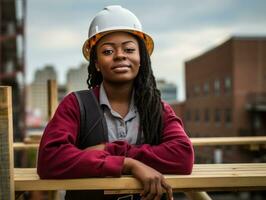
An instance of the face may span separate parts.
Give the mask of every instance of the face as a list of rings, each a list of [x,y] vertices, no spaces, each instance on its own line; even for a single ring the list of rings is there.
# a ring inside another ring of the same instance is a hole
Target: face
[[[121,32],[114,32],[116,33],[111,33],[101,38],[97,45],[96,50],[97,54],[96,67],[98,71],[100,71],[103,77],[103,81],[107,83],[133,83],[133,81],[137,75],[139,70],[140,64],[140,60],[139,47],[137,39],[129,33]]]

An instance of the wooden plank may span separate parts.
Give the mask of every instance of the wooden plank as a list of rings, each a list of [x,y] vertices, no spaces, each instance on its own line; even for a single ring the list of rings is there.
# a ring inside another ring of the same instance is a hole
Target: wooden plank
[[[56,80],[48,80],[47,88],[48,90],[48,119],[50,120],[52,117],[58,105],[58,97],[57,84]]]
[[[259,145],[263,147],[264,148],[266,148],[266,136],[251,136],[249,137],[225,137],[197,138],[190,138],[193,144],[193,146],[214,146],[233,145]],[[32,140],[26,140],[25,143],[35,143],[35,144],[39,143],[39,140],[41,140],[36,139]],[[22,145],[14,143],[14,148],[16,148],[23,149]],[[25,149],[30,148],[32,148],[32,146],[29,147],[28,148],[26,144],[24,145]],[[35,138],[39,138],[36,135]],[[36,148],[38,148],[38,145],[36,145]],[[41,134],[39,137],[40,138],[41,138]]]
[[[39,143],[32,143],[26,144],[22,142],[17,142],[13,144],[14,150],[24,150],[31,149],[35,150],[39,148]]]
[[[218,145],[216,146],[227,145],[251,145],[266,144],[266,136],[248,136],[244,137],[211,137],[195,138],[191,138],[191,140],[193,144],[193,146],[213,146]]]
[[[13,170],[14,166],[13,153],[13,128],[12,105],[12,92],[11,87],[7,86],[0,86],[0,160],[1,164],[0,171],[1,180],[0,191],[0,199],[5,200],[13,200],[14,198],[14,175]]]
[[[252,163],[250,164],[195,164],[192,175],[165,175],[166,180],[172,187],[176,191],[212,191],[235,190],[239,190],[243,189],[248,190],[266,190],[266,163]],[[131,191],[131,193],[139,192],[142,188],[141,184],[134,178],[130,176],[124,176],[120,178],[91,178],[55,180],[40,180],[35,168],[30,168],[26,169],[15,169],[15,187],[16,191],[41,190],[80,190],[84,189],[89,190],[105,190],[105,193],[127,193]],[[203,170],[201,169],[209,169],[209,171]],[[216,168],[220,169],[218,172]],[[224,171],[220,170],[224,168]]]

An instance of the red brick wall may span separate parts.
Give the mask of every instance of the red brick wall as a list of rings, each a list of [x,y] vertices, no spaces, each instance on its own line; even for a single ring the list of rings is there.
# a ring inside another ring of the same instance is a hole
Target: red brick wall
[[[185,63],[186,89],[187,98],[183,107],[183,116],[186,130],[190,137],[204,137],[235,136],[240,134],[240,130],[246,130],[249,135],[252,135],[251,128],[251,112],[246,109],[248,95],[253,92],[266,92],[266,38],[248,38],[234,37],[217,47]],[[224,162],[234,162],[249,161],[253,159],[253,154],[258,156],[258,153],[254,153],[240,147],[232,146],[234,147],[222,147],[223,151]],[[214,147],[195,147],[196,162],[213,162],[213,157]],[[230,126],[225,123],[225,109],[231,109],[232,113],[232,121]],[[225,93],[225,78],[230,76],[232,88],[230,93]],[[221,120],[219,124],[215,123],[214,115],[215,109],[221,109]],[[214,91],[214,81],[219,79],[221,88],[220,95],[216,95]],[[209,94],[205,95],[203,91],[204,83],[209,82]],[[207,124],[204,119],[204,113],[207,108],[209,111],[209,121]],[[259,113],[262,117],[262,123],[266,122],[266,113]],[[199,121],[195,123],[195,115],[197,109],[199,112]],[[195,92],[195,85],[200,89],[197,95]],[[190,111],[190,120],[187,119],[187,112]],[[181,112],[177,108],[177,113]]]
[[[233,134],[232,127],[226,127],[224,124],[224,110],[232,107],[233,103],[232,94],[228,95],[224,95],[224,83],[225,77],[231,77],[233,80],[232,68],[233,70],[232,61],[232,45],[231,40],[212,50],[190,61],[186,62],[185,66],[186,84],[186,91],[189,96],[186,101],[186,111],[190,109],[191,115],[191,120],[189,121],[186,120],[186,126],[191,135],[196,136],[228,136]],[[221,121],[219,126],[214,121],[214,115],[215,109],[221,109]],[[220,95],[214,95],[214,81],[219,79],[221,88]],[[207,124],[204,120],[204,113],[207,108],[209,111],[209,116],[210,120]],[[203,92],[203,88],[206,81],[209,85],[209,94],[205,95]],[[194,121],[196,109],[199,111],[200,119],[198,123]],[[195,95],[194,88],[196,86],[200,87],[200,91],[198,95]]]

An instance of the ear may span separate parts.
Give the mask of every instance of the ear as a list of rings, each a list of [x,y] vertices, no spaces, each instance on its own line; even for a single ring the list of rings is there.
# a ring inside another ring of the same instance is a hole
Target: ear
[[[100,72],[100,68],[98,66],[97,59],[95,62],[95,66],[97,71]]]

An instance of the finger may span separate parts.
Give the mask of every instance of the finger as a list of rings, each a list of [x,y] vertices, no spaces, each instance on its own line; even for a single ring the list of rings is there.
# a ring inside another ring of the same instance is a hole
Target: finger
[[[150,188],[149,192],[146,197],[145,200],[147,199],[148,200],[154,200],[155,197],[157,193],[156,180],[152,180],[151,182],[150,180]]]
[[[160,200],[162,196],[163,192],[162,183],[161,185],[161,180],[158,180],[156,184],[157,196],[156,194],[155,200]]]
[[[150,181],[148,181],[150,180],[146,181],[143,183],[143,187],[144,189],[142,193],[141,194],[142,197],[145,198],[146,198],[146,197],[150,190]]]
[[[165,179],[162,180],[162,185],[164,189],[165,189],[167,194],[168,200],[173,200],[174,198],[173,197],[173,193],[172,189],[170,185],[166,183]]]

